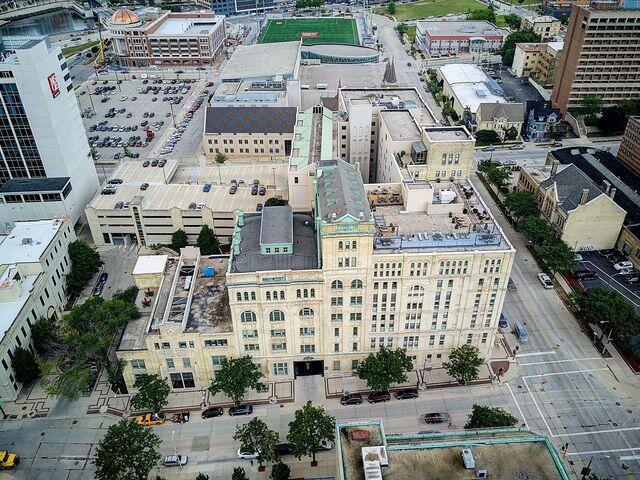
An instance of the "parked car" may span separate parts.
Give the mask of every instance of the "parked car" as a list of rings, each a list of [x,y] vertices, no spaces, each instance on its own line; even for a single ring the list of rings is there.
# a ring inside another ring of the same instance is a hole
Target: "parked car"
[[[486,146],[482,148],[483,153],[484,152],[490,152],[495,151],[495,147],[493,146]]]
[[[449,414],[441,412],[434,412],[430,413],[423,414],[423,420],[428,424],[443,423],[449,421]]]
[[[149,187],[149,183],[145,183],[147,182],[143,183],[142,183],[140,187],[140,190],[144,191]]]
[[[240,447],[237,451],[237,457],[243,459],[255,459],[258,457],[258,453],[251,450],[244,450]]]
[[[237,192],[237,186],[235,185],[231,185],[230,189],[229,190],[229,194],[233,195],[234,194]]]
[[[293,450],[293,444],[287,443],[279,443],[281,444],[277,444],[275,448],[277,455],[282,456],[292,454]]]
[[[498,326],[501,328],[507,328],[508,326],[508,322],[505,316],[501,313]]]
[[[105,284],[107,282],[108,278],[108,273],[104,272],[100,275],[99,279],[99,283]]]
[[[517,144],[510,147],[510,150],[523,150],[525,148],[524,145],[520,144]]]
[[[553,284],[551,280],[547,274],[542,272],[539,272],[537,276],[540,282],[546,290],[547,289],[554,289]]]
[[[622,262],[615,263],[613,266],[615,270],[619,272],[625,270],[629,270],[633,268],[633,266],[632,262],[628,261],[620,261]]]
[[[630,273],[632,274],[625,275],[623,278],[624,282],[628,284],[635,284],[640,282],[640,275],[637,273]]]
[[[253,407],[250,405],[240,405],[238,406],[234,406],[229,408],[229,416],[249,415],[253,413]]]
[[[188,457],[185,455],[170,455],[164,457],[163,462],[163,466],[168,467],[182,467],[188,463]]]
[[[138,416],[136,420],[139,425],[148,426],[159,425],[165,423],[166,419],[164,413],[156,413],[151,412]]]
[[[598,273],[588,269],[574,269],[571,273],[576,280],[594,280],[598,278]]]
[[[367,399],[370,404],[389,401],[391,398],[389,392],[383,391],[379,392],[373,392],[368,395]]]
[[[94,288],[92,292],[92,295],[95,296],[100,296],[102,292],[103,288],[103,284],[101,283],[97,283]]]
[[[363,401],[362,395],[358,393],[345,393],[342,397],[340,401],[342,405],[358,405],[362,403]]]
[[[409,388],[405,389],[402,389],[395,392],[395,397],[398,399],[407,399],[418,398],[419,394],[417,389],[413,388]]]
[[[13,469],[20,463],[20,459],[18,455],[11,453],[7,451],[0,451],[0,469],[7,470]]]
[[[211,418],[215,417],[222,416],[224,412],[223,408],[219,407],[211,407],[202,411],[202,418]]]
[[[258,186],[254,185],[251,189],[251,195],[257,195],[258,193]]]
[[[264,186],[260,186],[258,190],[258,194],[261,196],[264,196],[266,193],[266,188]]]

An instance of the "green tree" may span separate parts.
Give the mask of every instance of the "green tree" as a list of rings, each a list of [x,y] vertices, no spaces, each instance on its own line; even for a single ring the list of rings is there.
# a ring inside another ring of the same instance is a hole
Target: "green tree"
[[[640,111],[640,101],[635,98],[631,98],[627,99],[624,99],[620,101],[619,105],[625,112],[628,116],[637,115]]]
[[[397,30],[398,35],[402,36],[406,34],[408,31],[409,27],[407,24],[403,23],[399,23],[396,27],[396,32]]]
[[[395,15],[396,11],[396,4],[395,0],[390,0],[387,7],[387,13],[389,13],[391,15]]]
[[[366,381],[369,388],[376,391],[386,391],[392,383],[403,383],[407,381],[407,377],[406,373],[413,369],[413,363],[411,357],[407,355],[406,349],[399,348],[394,350],[382,346],[378,352],[369,354],[358,366],[357,373],[359,378]]]
[[[225,358],[216,374],[209,387],[209,392],[214,395],[222,391],[237,404],[243,399],[245,394],[248,389],[260,390],[266,387],[260,380],[263,376],[259,366],[253,363],[252,359],[249,355],[241,357],[233,358]]]
[[[599,127],[604,133],[609,134],[619,133],[624,131],[626,127],[628,119],[628,116],[625,110],[619,106],[610,106],[612,107],[603,108],[601,114],[599,121]]]
[[[524,235],[532,240],[533,245],[550,242],[555,236],[555,228],[548,220],[534,215],[530,215],[522,220],[518,225],[518,230]]]
[[[477,9],[470,12],[467,17],[470,20],[485,20],[492,23],[496,23],[496,15],[494,9],[490,6],[486,7],[488,8]]]
[[[293,444],[293,455],[299,459],[304,455],[312,456],[312,461],[316,462],[316,454],[321,448],[323,442],[329,441],[333,442],[335,438],[334,434],[335,430],[335,419],[326,413],[324,407],[320,406],[313,406],[309,400],[302,408],[297,410],[294,415],[294,419],[289,424],[289,429],[287,437],[288,441]]]
[[[232,473],[232,480],[249,480],[244,468],[240,467],[234,467],[234,469]]]
[[[63,396],[72,401],[77,400],[82,392],[90,385],[93,380],[90,365],[77,362],[72,362],[69,366],[64,369],[60,374],[49,380],[45,383],[45,387],[48,394],[56,396]]]
[[[601,96],[595,95],[586,95],[580,99],[580,105],[579,109],[581,114],[585,116],[590,118],[594,118],[602,112],[603,104],[603,100]]]
[[[514,218],[517,225],[523,217],[531,216],[537,214],[538,208],[533,195],[529,190],[520,190],[518,191],[513,191],[507,194],[504,203],[506,208]]]
[[[128,158],[132,156],[132,152],[131,151],[128,147],[129,146],[124,146],[123,149],[123,155]]]
[[[517,424],[517,419],[506,411],[498,407],[493,408],[487,406],[474,404],[468,421],[464,427],[466,429],[494,428],[501,427],[511,427]]]
[[[599,325],[605,330],[613,329],[617,333],[623,337],[630,337],[640,334],[640,319],[633,305],[628,302],[620,293],[612,289],[600,287],[594,287],[581,294],[572,297],[587,322]]]
[[[478,348],[469,344],[464,344],[459,347],[453,349],[449,354],[449,360],[443,363],[443,367],[451,377],[458,379],[463,385],[478,378],[479,372],[479,368],[484,362],[484,358],[480,357]]]
[[[265,207],[276,206],[283,206],[287,203],[282,199],[277,197],[269,197],[271,198],[267,199],[264,205]]]
[[[121,421],[109,427],[107,432],[97,445],[94,462],[96,466],[95,479],[100,480],[146,480],[150,471],[157,463],[161,456],[158,449],[162,441],[152,430],[139,425],[134,420],[122,419]]]
[[[481,130],[476,131],[476,138],[479,144],[487,144],[500,143],[500,137],[498,133],[493,130],[485,130],[481,129]]]
[[[564,26],[568,24],[568,18],[569,18],[567,14],[566,13],[562,13],[558,18]]]
[[[557,238],[552,241],[542,246],[538,252],[538,257],[546,268],[552,273],[559,272],[565,272],[577,266],[577,262],[575,258],[575,253],[572,248],[559,238]]]
[[[201,473],[198,473],[195,480],[209,480],[209,476],[205,474]]]
[[[248,423],[236,426],[236,432],[233,438],[240,443],[242,451],[251,452],[257,454],[257,460],[260,466],[267,462],[273,462],[278,458],[276,448],[279,437],[278,433],[268,428],[265,422],[258,418],[252,418]]]
[[[270,479],[275,480],[290,480],[291,471],[289,466],[281,461],[279,461],[273,465],[271,470]]]
[[[547,130],[549,137],[555,140],[558,140],[567,136],[568,132],[565,126],[560,122],[549,123]]]
[[[110,383],[113,386],[123,381],[123,374],[126,363],[123,359],[117,359],[113,362],[110,362],[106,367],[107,376]]]
[[[135,285],[131,285],[133,286],[128,287],[124,290],[118,290],[113,294],[112,299],[119,300],[130,303],[135,303],[138,293],[138,287]]]
[[[133,387],[139,390],[131,399],[131,406],[137,410],[144,410],[149,409],[154,412],[158,412],[168,404],[168,396],[171,390],[168,384],[158,374],[142,374],[137,376]]]
[[[98,272],[103,263],[96,249],[83,240],[76,240],[68,245],[68,252],[71,263],[71,269],[66,279],[67,283],[67,291],[70,296],[75,297],[80,293],[94,274]]]
[[[523,29],[509,34],[505,40],[501,49],[502,62],[508,66],[512,65],[515,52],[515,45],[519,43],[540,42],[541,37],[531,29]]]
[[[188,244],[188,239],[186,233],[183,229],[178,229],[172,234],[171,245],[172,249],[178,251],[182,248],[186,247]]]
[[[493,184],[500,189],[505,188],[506,184],[509,177],[509,173],[507,169],[494,166],[486,172],[487,180]]]
[[[206,224],[204,224],[198,236],[197,241],[197,245],[200,249],[202,255],[209,255],[216,254],[220,253],[220,243],[218,238],[212,229]]]
[[[90,153],[92,158],[94,162],[96,161],[98,157],[97,156],[98,152],[96,148],[92,147],[90,149]]]
[[[215,162],[219,164],[222,164],[226,162],[228,158],[228,156],[221,152],[217,152],[215,156]]]
[[[505,23],[513,29],[517,30],[521,27],[522,19],[521,17],[515,14],[511,13],[506,15],[505,15],[504,19]]]
[[[13,353],[12,365],[11,365],[15,373],[15,378],[19,383],[26,384],[30,384],[41,375],[41,370],[34,354],[30,351],[21,347],[17,347]]]
[[[38,354],[42,356],[47,355],[59,349],[60,348],[61,340],[58,326],[53,319],[49,319],[45,317],[41,317],[31,326],[31,338],[35,349]]]
[[[504,141],[510,141],[514,140],[518,137],[519,133],[517,129],[513,126],[509,127],[509,128],[504,130],[503,142],[504,144]]]

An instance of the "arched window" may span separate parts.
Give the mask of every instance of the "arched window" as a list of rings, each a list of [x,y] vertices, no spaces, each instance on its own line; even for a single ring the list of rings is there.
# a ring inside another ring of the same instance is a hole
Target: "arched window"
[[[270,312],[269,317],[270,321],[273,322],[281,322],[285,320],[285,316],[283,311],[278,310],[274,310]]]
[[[302,289],[297,289],[296,292],[296,298],[301,298],[302,293],[301,290]]]
[[[308,289],[304,289],[303,292],[303,298],[308,298]]]
[[[361,280],[357,279],[356,279],[351,282],[351,288],[354,289],[362,289],[363,287],[363,283]]]
[[[239,302],[242,301],[242,297],[241,292],[237,292],[236,297],[237,297],[237,301]]]
[[[285,293],[283,289],[281,292],[280,290],[280,300],[285,300]]]
[[[249,296],[248,292],[244,292],[244,299],[245,301],[249,301]]]
[[[424,295],[424,289],[425,288],[420,285],[414,285],[410,287],[409,296],[413,297],[420,296],[420,297]]]
[[[315,298],[316,296],[315,288],[311,288],[310,291],[310,296],[311,298]]]
[[[353,240],[355,241],[352,241],[352,250],[356,250],[357,248],[357,241]]]
[[[271,300],[271,293],[272,292],[268,291],[266,293],[266,300],[269,300],[267,301]]]
[[[338,250],[341,251],[342,251],[344,247],[343,242],[344,241],[339,241],[338,244]]]
[[[241,314],[241,322],[244,323],[256,322],[257,317],[256,316],[255,312],[251,311],[243,311]]]
[[[343,282],[339,280],[334,280],[331,285],[331,289],[334,290],[342,290],[343,288]]]
[[[305,308],[300,309],[299,314],[300,317],[309,317],[314,316],[314,312],[313,309],[307,307],[303,307]]]

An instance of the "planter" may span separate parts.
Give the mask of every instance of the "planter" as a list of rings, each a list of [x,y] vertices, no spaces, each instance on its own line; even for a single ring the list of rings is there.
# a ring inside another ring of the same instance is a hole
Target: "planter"
[[[259,466],[258,468],[258,472],[264,472],[266,469],[266,467],[264,466]]]
[[[316,459],[315,461],[311,461],[311,467],[317,467],[318,465],[318,463]]]

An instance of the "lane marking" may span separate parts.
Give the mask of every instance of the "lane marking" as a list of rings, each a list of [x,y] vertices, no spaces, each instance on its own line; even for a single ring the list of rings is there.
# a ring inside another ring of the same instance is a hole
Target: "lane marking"
[[[554,434],[552,433],[544,415],[543,415],[541,410],[530,389],[528,383],[524,377],[522,379],[529,394],[534,403],[534,405],[538,411],[538,412],[544,423],[549,433],[550,437],[554,437]]]
[[[590,357],[588,358],[567,359],[565,360],[545,361],[541,362],[521,363],[520,366],[546,365],[551,364],[556,364],[570,362],[587,361],[598,360],[602,360],[602,357]]]
[[[546,355],[554,355],[557,353],[554,349],[553,351],[546,351],[527,353],[519,354],[515,355],[516,358],[533,356]]]
[[[622,461],[631,460],[640,460],[640,455],[635,455],[631,456],[624,456],[618,458]]]
[[[533,378],[544,377],[564,375],[571,374],[584,373],[596,371],[608,371],[608,368],[601,368],[597,369],[591,369],[577,370],[562,372],[554,372],[534,375],[530,375],[522,377],[523,379],[528,378]]]
[[[526,428],[529,429],[529,426],[527,421],[519,404],[516,399],[514,394],[509,384],[507,382],[507,387],[512,397],[519,412],[519,413],[523,420]]]
[[[623,452],[640,450],[640,447],[636,448],[625,448],[619,449],[599,450],[579,452],[572,452],[565,454],[568,456],[589,455],[601,453],[608,453]]]

